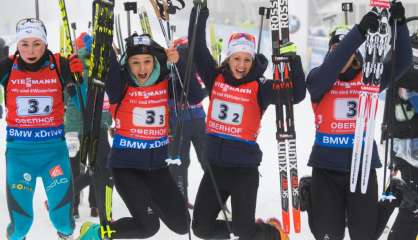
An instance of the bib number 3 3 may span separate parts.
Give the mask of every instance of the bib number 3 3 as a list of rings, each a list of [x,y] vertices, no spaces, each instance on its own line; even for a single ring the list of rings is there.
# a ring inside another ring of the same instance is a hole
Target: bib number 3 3
[[[146,108],[138,108],[138,107],[133,109],[133,123],[135,126],[144,127],[161,127],[165,125],[165,116],[166,112],[164,107]]]
[[[212,111],[211,115],[212,119],[226,124],[239,125],[242,123],[243,110],[243,106],[240,104],[233,103],[222,101],[214,98],[213,103]]]
[[[26,116],[43,115],[47,115],[51,113],[52,111],[53,102],[53,98],[51,97],[36,97],[30,96],[32,97],[18,97],[16,98],[17,110],[17,116]]]

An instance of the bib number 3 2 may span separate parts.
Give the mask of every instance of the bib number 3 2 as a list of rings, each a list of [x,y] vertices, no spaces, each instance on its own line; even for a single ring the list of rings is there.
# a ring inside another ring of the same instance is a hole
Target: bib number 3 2
[[[216,99],[213,99],[213,104],[211,116],[214,120],[228,124],[236,125],[240,125],[242,123],[243,107],[242,105],[234,103],[227,102]]]

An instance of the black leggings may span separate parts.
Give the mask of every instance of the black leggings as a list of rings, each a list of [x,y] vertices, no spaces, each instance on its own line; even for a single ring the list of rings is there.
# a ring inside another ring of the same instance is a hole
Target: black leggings
[[[363,195],[360,191],[360,184],[358,184],[356,193],[350,193],[350,173],[332,171],[318,168],[313,168],[312,175],[311,198],[311,205],[308,211],[310,229],[317,240],[327,239],[334,240],[343,240],[345,229],[347,223],[351,240],[374,240],[375,238],[378,214],[378,195],[376,171],[371,169],[367,193]]]
[[[185,205],[184,199],[181,193],[178,189],[167,167],[165,168],[154,170],[122,169],[117,168],[112,169],[116,189],[131,213],[132,217],[126,217],[119,219],[111,224],[111,229],[117,231],[112,235],[114,239],[128,238],[126,239],[148,238],[154,235],[158,232],[160,225],[159,218],[167,225],[167,227],[178,234],[185,234],[189,232],[190,217]]]
[[[255,224],[255,217],[257,192],[259,181],[259,173],[257,167],[239,168],[228,168],[212,166],[213,173],[221,195],[222,207],[230,195],[231,196],[232,218],[230,225],[234,234],[241,240],[279,240],[278,233],[274,228],[266,224]],[[229,239],[229,233],[225,221],[216,219],[221,209],[221,206],[216,196],[213,183],[207,169],[200,184],[196,199],[194,210],[192,227],[195,235],[201,238],[220,239]]]

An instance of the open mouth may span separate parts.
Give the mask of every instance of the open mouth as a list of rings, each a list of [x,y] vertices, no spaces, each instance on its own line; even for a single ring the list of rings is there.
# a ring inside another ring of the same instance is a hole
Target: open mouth
[[[32,58],[28,58],[28,59],[30,62],[34,62],[36,59],[36,57],[30,57]]]
[[[142,73],[138,73],[137,75],[138,79],[145,79],[146,78],[148,74],[146,73],[140,74]]]
[[[246,74],[245,70],[243,70],[235,69],[235,74],[237,78],[241,78],[245,76]]]

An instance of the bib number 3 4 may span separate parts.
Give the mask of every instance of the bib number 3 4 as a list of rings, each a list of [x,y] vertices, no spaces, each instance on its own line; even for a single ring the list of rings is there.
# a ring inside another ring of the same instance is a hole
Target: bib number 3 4
[[[36,97],[30,96],[32,97],[18,97],[16,98],[17,108],[17,116],[26,116],[43,115],[47,115],[51,113],[52,111],[53,102],[53,98],[51,97]]]

